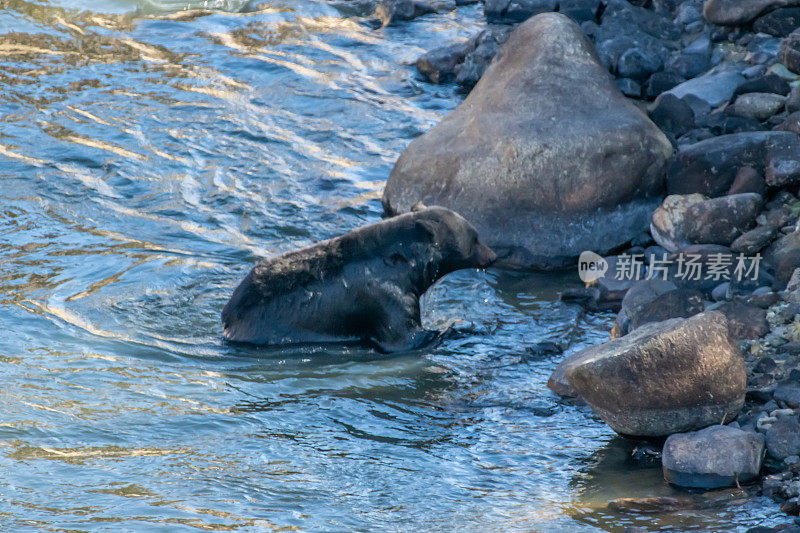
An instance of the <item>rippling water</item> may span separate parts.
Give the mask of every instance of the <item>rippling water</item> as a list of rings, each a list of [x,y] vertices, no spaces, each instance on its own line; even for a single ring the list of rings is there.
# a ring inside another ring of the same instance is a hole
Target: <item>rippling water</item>
[[[356,348],[269,351],[228,346],[220,340],[219,312],[236,284],[258,258],[322,240],[380,218],[381,186],[400,150],[459,103],[453,89],[419,83],[409,63],[424,51],[481,27],[481,7],[473,6],[376,31],[358,22],[371,9],[357,2],[288,1],[250,5],[238,0],[188,1],[64,0],[49,2],[2,0],[0,4],[0,253],[0,526],[13,531],[192,530],[620,530],[631,523],[657,529],[723,529],[776,521],[774,505],[730,491],[695,498],[701,510],[654,514],[608,510],[611,498],[678,494],[664,485],[658,468],[637,466],[628,459],[632,448],[584,409],[560,404],[543,386],[557,359],[532,357],[527,347],[541,340],[559,340],[573,350],[606,338],[611,316],[589,316],[557,302],[556,293],[575,276],[528,276],[470,271],[448,277],[424,298],[425,325],[441,329],[456,320],[455,334],[435,348],[390,358]]]

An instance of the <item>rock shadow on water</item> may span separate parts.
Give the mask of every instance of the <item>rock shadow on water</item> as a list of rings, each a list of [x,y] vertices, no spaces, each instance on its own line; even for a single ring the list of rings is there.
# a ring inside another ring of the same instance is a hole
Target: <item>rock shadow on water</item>
[[[746,522],[748,515],[764,504],[755,486],[707,491],[687,491],[672,487],[663,478],[661,460],[661,444],[629,440],[615,436],[591,455],[571,482],[576,494],[572,510],[568,512],[577,522],[612,532],[621,532],[630,527],[641,527],[648,531],[677,531],[700,530],[729,531],[745,526],[749,527],[767,524]]]

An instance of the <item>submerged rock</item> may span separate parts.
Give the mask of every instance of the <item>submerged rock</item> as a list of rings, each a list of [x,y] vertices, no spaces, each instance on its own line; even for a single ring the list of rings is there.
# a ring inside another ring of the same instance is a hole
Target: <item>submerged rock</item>
[[[698,429],[734,418],[742,407],[744,400],[746,375],[742,354],[730,340],[727,321],[722,313],[708,312],[686,319],[674,319],[645,325],[628,335],[580,352],[580,361],[566,370],[566,377],[570,385],[612,429],[623,436],[656,437]]]
[[[668,482],[682,487],[710,489],[733,486],[752,481],[758,477],[765,452],[765,441],[763,436],[753,432],[747,432],[733,427],[716,425],[696,432],[671,435],[664,444],[662,459],[664,477]]]
[[[528,268],[556,268],[572,263],[583,250],[605,253],[645,231],[656,201],[653,197],[662,191],[665,163],[673,150],[668,140],[649,119],[620,93],[615,83],[597,59],[591,45],[575,23],[563,15],[547,13],[528,20],[514,31],[500,54],[465,101],[432,130],[417,139],[401,154],[386,184],[382,201],[388,213],[407,212],[415,202],[447,206],[465,215],[479,231],[481,238],[501,254],[501,265]]]
[[[450,43],[443,47],[438,48],[424,54],[416,61],[415,65],[422,76],[431,82],[437,84],[455,80],[456,74],[456,66],[463,62],[469,52],[469,41]]]
[[[455,0],[380,0],[373,17],[379,21],[383,27],[400,21],[408,21],[427,14],[448,11],[452,11],[456,6]]]

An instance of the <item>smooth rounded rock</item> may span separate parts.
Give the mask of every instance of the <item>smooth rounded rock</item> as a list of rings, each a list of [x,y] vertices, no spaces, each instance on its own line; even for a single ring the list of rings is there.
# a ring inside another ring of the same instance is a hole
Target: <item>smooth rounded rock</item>
[[[752,226],[762,207],[763,200],[760,195],[753,193],[745,193],[714,198],[691,205],[687,208],[685,218],[682,223],[684,234],[690,243],[730,245],[734,240]]]
[[[738,86],[745,82],[745,77],[735,70],[724,70],[717,72],[711,72],[684,82],[674,87],[664,94],[672,94],[679,98],[684,98],[687,96],[693,96],[701,100],[711,107],[716,107],[728,101],[731,97]]]
[[[781,111],[785,104],[786,98],[780,95],[771,93],[762,93],[755,92],[740,95],[736,100],[734,106],[734,112],[739,116],[764,121]]]
[[[612,338],[623,336],[647,323],[658,322],[674,318],[687,318],[703,311],[704,307],[703,294],[695,290],[678,288],[673,282],[661,279],[650,279],[637,282],[628,291],[622,301],[621,308],[612,331]]]
[[[770,456],[778,460],[782,460],[789,456],[800,455],[800,421],[796,415],[792,416],[782,416],[770,426],[766,433],[766,440],[767,450]]]
[[[800,7],[789,7],[774,10],[760,17],[754,22],[753,26],[754,32],[763,33],[780,37],[784,37],[788,35],[797,28],[800,27]]]
[[[671,435],[665,442],[662,454],[662,464],[664,476],[667,482],[680,487],[710,489],[734,486],[752,481],[758,477],[765,454],[765,440],[762,435],[729,426],[715,425],[696,432]]]
[[[578,26],[566,16],[548,12],[525,21],[512,34],[499,55],[463,103],[430,131],[413,141],[401,155],[389,177],[382,197],[385,210],[392,214],[407,212],[416,202],[445,206],[462,214],[477,228],[482,240],[499,253],[499,266],[523,268],[557,268],[573,263],[581,252],[589,249],[601,254],[620,246],[645,230],[662,188],[665,165],[673,150],[668,138],[621,93]]]
[[[695,125],[695,117],[691,107],[682,100],[670,94],[665,94],[664,96],[656,100],[649,112],[650,119],[664,131],[671,133],[676,137],[679,137],[692,129]]]
[[[710,244],[729,245],[753,224],[762,206],[762,197],[754,193],[744,193],[709,199],[697,194],[668,196],[660,207],[654,212],[651,223],[651,233],[655,241],[667,250],[675,252],[690,244]]]
[[[657,437],[695,430],[735,418],[744,403],[746,374],[742,354],[729,337],[727,319],[720,313],[706,312],[687,319],[674,319],[645,325],[626,336],[589,348],[581,353],[580,362],[566,370],[566,378],[570,385],[612,429],[624,436]]]
[[[656,209],[652,216],[650,230],[654,240],[665,249],[671,252],[676,252],[689,244],[684,225],[687,210],[690,206],[704,202],[707,198],[700,194],[690,194],[686,195],[671,195],[665,198],[661,206]]]
[[[753,229],[744,233],[735,239],[731,245],[731,250],[735,253],[743,253],[747,255],[752,255],[760,251],[770,244],[777,234],[777,230],[773,227],[760,225]]]

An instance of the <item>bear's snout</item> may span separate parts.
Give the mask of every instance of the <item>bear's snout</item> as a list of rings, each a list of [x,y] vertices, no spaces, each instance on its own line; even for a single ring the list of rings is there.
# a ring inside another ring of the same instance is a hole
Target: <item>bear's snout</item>
[[[496,253],[489,247],[478,242],[475,247],[475,253],[474,255],[477,268],[487,268],[495,262],[497,258]]]

